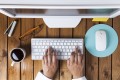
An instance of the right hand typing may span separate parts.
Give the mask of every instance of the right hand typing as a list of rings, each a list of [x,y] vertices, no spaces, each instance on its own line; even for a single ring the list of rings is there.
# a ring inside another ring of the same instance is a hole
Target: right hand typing
[[[69,70],[73,76],[74,79],[77,78],[83,77],[84,75],[83,71],[84,69],[84,63],[83,56],[78,49],[77,47],[74,52],[72,52],[70,57],[67,61],[67,66]]]

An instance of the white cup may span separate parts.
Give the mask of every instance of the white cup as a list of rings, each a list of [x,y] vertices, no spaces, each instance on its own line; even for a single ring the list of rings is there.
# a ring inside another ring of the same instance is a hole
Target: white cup
[[[18,63],[24,60],[26,55],[26,53],[24,49],[20,48],[16,48],[12,49],[10,53],[10,57],[12,61],[11,66],[14,66],[15,63]],[[21,57],[21,55],[22,55],[22,56]],[[16,60],[15,61],[15,59],[16,59]]]

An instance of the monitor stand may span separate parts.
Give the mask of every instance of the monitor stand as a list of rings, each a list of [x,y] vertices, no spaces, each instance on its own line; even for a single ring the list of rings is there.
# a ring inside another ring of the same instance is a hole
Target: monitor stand
[[[74,28],[78,25],[81,20],[81,18],[77,16],[80,14],[78,10],[65,10],[59,9],[61,10],[55,9],[49,9],[51,10],[47,10],[45,11],[45,15],[48,15],[42,19],[44,20],[44,21],[48,27],[53,28]]]
[[[52,16],[54,17],[49,17],[43,18],[44,21],[48,27],[53,28],[74,28],[80,23],[81,19],[78,17],[79,18],[72,16],[74,17],[70,16]]]

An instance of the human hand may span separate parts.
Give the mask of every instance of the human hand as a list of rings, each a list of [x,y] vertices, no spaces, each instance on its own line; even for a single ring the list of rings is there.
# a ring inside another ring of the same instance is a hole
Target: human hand
[[[83,77],[84,75],[83,71],[84,69],[84,63],[83,56],[79,50],[78,49],[77,47],[74,52],[72,52],[70,57],[67,61],[67,66],[69,70],[73,76],[74,79],[77,78]]]
[[[43,57],[42,63],[43,67],[42,65],[43,69],[43,74],[47,77],[51,79],[53,78],[57,70],[58,66],[58,60],[56,58],[56,53],[50,46],[46,51],[44,56]]]

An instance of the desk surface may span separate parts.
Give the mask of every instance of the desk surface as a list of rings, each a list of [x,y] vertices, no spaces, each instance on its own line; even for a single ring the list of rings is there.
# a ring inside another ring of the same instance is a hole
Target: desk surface
[[[26,40],[26,42],[19,41],[18,37],[24,33],[29,29],[33,28],[36,25],[42,24],[44,20],[40,19],[19,19],[19,23],[17,25],[16,30],[14,33],[13,37],[9,38],[3,34],[5,30],[10,23],[13,19],[11,19],[1,14],[0,15],[0,52],[1,54],[3,52],[8,53],[6,57],[4,57],[2,61],[0,63],[0,80],[34,80],[35,77],[38,71],[40,71],[42,68],[41,61],[32,61],[30,56],[31,52],[30,44],[30,40]],[[120,43],[117,49],[114,53],[114,54],[108,57],[104,58],[97,58],[88,53],[89,52],[85,49],[84,48],[85,52],[85,74],[88,80],[120,80]],[[51,29],[47,27],[44,27],[44,28],[41,32],[34,36],[37,37],[42,37],[40,38],[49,37],[47,38],[55,37],[59,38],[63,37],[68,38],[79,38],[84,37],[85,34],[88,29],[95,24],[100,24],[100,22],[92,22],[91,19],[82,19],[81,23],[74,29]],[[23,47],[26,51],[27,52],[27,56],[23,62],[15,64],[14,68],[10,66],[11,62],[9,55],[10,52],[12,48],[19,47],[17,46]],[[60,61],[60,64],[59,69],[54,80],[71,80],[72,77],[66,66],[66,61]],[[105,24],[107,24],[114,27],[113,28],[117,31],[119,38],[120,36],[120,16],[118,17],[113,19],[109,19],[109,21]]]

